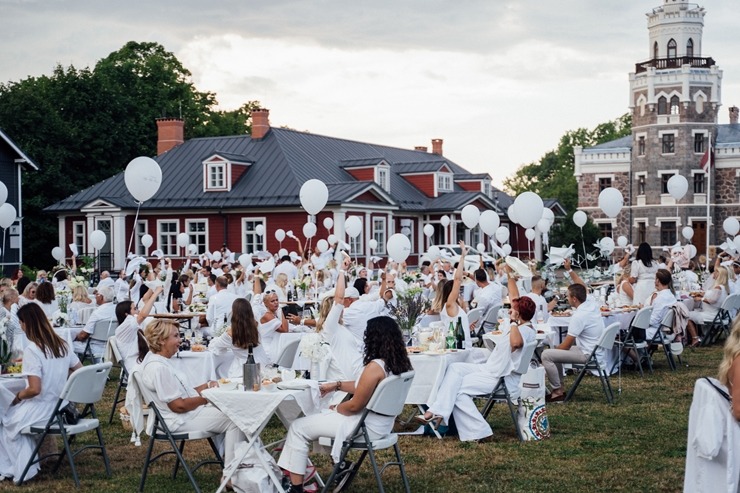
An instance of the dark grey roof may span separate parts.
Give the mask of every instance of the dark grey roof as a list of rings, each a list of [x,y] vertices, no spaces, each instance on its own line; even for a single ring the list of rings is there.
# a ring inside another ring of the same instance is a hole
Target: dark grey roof
[[[387,195],[378,185],[373,182],[363,181],[354,181],[356,182],[326,183],[329,193],[328,204],[341,204],[353,199],[353,197],[368,191],[373,192],[377,195],[384,197]],[[394,205],[394,200],[388,196],[388,201],[389,205]]]
[[[550,198],[548,199],[543,199],[544,208],[545,207],[550,209],[557,208],[563,212],[563,213],[567,213],[567,212],[563,206],[557,199]]]
[[[478,173],[476,174],[466,173],[455,174],[454,179],[455,181],[476,180],[491,179],[491,176],[487,173]]]
[[[430,199],[427,205],[428,211],[459,211],[465,206],[476,200],[486,203],[492,210],[496,209],[493,201],[480,192],[464,191],[441,193],[438,197]]]
[[[584,149],[584,151],[598,150],[619,149],[631,149],[632,143],[632,135],[628,136],[622,137],[621,138],[606,142],[590,147]]]
[[[383,160],[382,155],[377,157],[366,158],[343,160],[340,161],[340,166],[344,168],[374,166],[378,164]]]
[[[415,167],[437,171],[444,163],[456,174],[470,174],[467,170],[441,156],[421,151],[403,149],[353,141],[281,128],[272,128],[263,139],[254,140],[248,135],[191,139],[156,157],[162,170],[163,178],[162,185],[154,197],[142,205],[142,210],[199,208],[214,209],[300,207],[299,190],[304,181],[315,178],[331,185],[330,202],[335,203],[373,187],[381,195],[386,193],[371,182],[357,182],[340,163],[372,158],[376,163],[383,159],[391,166],[389,195],[399,209],[409,211],[425,211],[434,199],[430,199],[400,175],[398,171]],[[125,186],[122,172],[46,208],[47,212],[77,211],[97,199],[102,199],[122,208],[135,208],[136,204]],[[221,156],[236,156],[240,162],[246,159],[253,163],[233,186],[231,192],[203,192],[202,161],[217,152]],[[499,200],[501,205],[512,200],[500,191]],[[462,191],[458,184],[454,191]]]
[[[232,162],[243,163],[254,163],[254,158],[244,155],[227,152],[220,150],[216,150],[211,152],[204,156],[203,156],[202,160],[208,159],[210,157],[214,155],[220,156]]]
[[[437,160],[411,162],[395,163],[394,167],[394,171],[402,174],[405,173],[422,173],[427,172],[431,173],[436,172],[441,168],[448,165],[448,161],[441,159],[435,159]]]
[[[740,124],[724,124],[722,125],[717,125],[716,147],[728,146],[732,144],[740,144]]]
[[[39,169],[38,165],[25,154],[5,132],[0,128],[0,139],[4,140],[17,154],[19,159],[22,159],[25,166],[29,167],[34,170],[38,170]]]

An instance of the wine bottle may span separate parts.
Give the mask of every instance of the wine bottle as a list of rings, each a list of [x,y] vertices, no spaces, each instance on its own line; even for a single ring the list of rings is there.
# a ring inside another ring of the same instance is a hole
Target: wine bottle
[[[455,328],[453,322],[451,321],[449,325],[449,328],[448,333],[446,337],[446,348],[449,349],[454,349],[456,345],[455,332]]]
[[[457,349],[465,349],[465,336],[464,329],[462,325],[462,317],[457,317],[457,323],[455,335],[456,339],[456,345]]]

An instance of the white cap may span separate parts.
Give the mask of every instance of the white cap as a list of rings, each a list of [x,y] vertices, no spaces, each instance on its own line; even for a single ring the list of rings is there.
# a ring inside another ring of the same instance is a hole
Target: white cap
[[[359,298],[360,296],[359,292],[356,288],[352,287],[347,287],[345,291],[345,298]]]

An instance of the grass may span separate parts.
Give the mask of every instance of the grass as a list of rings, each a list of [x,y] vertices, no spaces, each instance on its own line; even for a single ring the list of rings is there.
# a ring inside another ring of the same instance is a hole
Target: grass
[[[455,438],[440,440],[429,437],[405,436],[399,440],[413,491],[428,492],[531,492],[540,491],[599,492],[628,491],[673,492],[682,490],[689,409],[695,380],[702,376],[714,376],[721,357],[721,346],[687,351],[689,367],[683,366],[676,372],[670,372],[662,355],[656,354],[656,374],[641,379],[635,371],[622,376],[622,390],[614,405],[607,405],[597,378],[585,377],[571,403],[549,405],[547,409],[552,433],[549,440],[519,444],[506,407],[498,404],[489,417],[497,440],[486,444],[462,443]],[[130,433],[123,430],[117,418],[108,426],[107,419],[116,382],[114,376],[99,406],[99,413],[105,416],[104,434],[111,460],[113,474],[110,479],[105,476],[100,458],[95,452],[83,452],[76,460],[82,481],[81,492],[129,492],[137,490],[146,446],[136,447],[129,443]],[[189,484],[181,471],[175,480],[170,478],[172,459],[168,458],[153,467],[147,480],[146,491],[190,491]],[[75,488],[68,466],[63,466],[55,477],[45,471],[21,489],[25,492],[67,492]],[[204,466],[196,475],[203,491],[215,491],[221,472],[214,466]],[[375,481],[368,463],[365,463],[353,484],[352,491],[376,491]],[[398,468],[389,468],[384,474],[384,483],[388,492],[403,491]],[[285,429],[274,419],[263,435],[265,442],[282,437]],[[209,456],[207,446],[194,445],[185,455],[192,460]],[[330,472],[329,457],[315,456],[315,462],[325,478]],[[0,491],[14,491],[15,487],[2,482]],[[612,381],[615,391],[619,388],[618,377],[614,375]],[[391,455],[381,451],[378,458],[389,460]],[[573,377],[567,377],[566,386],[571,383]]]

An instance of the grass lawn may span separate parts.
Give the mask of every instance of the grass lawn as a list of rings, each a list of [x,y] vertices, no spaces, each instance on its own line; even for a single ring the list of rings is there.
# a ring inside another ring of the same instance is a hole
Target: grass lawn
[[[413,491],[425,492],[476,491],[526,492],[545,491],[581,492],[618,491],[672,492],[682,490],[689,408],[695,380],[702,376],[715,376],[721,356],[721,346],[685,351],[689,366],[681,366],[677,372],[670,372],[662,354],[655,353],[656,374],[642,378],[634,371],[622,376],[622,391],[614,405],[607,405],[597,378],[585,377],[571,403],[548,405],[552,437],[546,441],[521,444],[516,438],[506,405],[497,405],[490,416],[496,440],[486,444],[462,443],[454,438],[439,440],[429,437],[403,436],[400,443]],[[76,458],[84,492],[131,492],[137,490],[147,442],[138,448],[129,443],[130,433],[124,431],[116,417],[112,425],[105,424],[103,432],[111,459],[113,478],[105,477],[101,460],[95,452],[84,452]],[[147,480],[146,491],[190,491],[189,485],[182,471],[174,481],[170,476],[172,459],[166,458],[152,469]],[[44,471],[20,490],[26,492],[67,492],[75,489],[68,466],[63,466],[56,477]],[[214,466],[205,466],[196,474],[203,491],[215,491],[221,472]],[[368,464],[363,464],[351,491],[376,491],[375,481]],[[383,476],[388,492],[404,491],[397,469],[389,468]],[[98,410],[107,419],[118,373],[114,368],[114,380],[110,383]],[[262,435],[266,442],[280,437],[285,431],[276,419]],[[191,459],[208,456],[208,446],[193,445],[185,455]],[[324,478],[330,473],[329,457],[316,456],[315,461]],[[0,491],[19,490],[3,481]],[[619,383],[615,374],[611,380],[616,393]],[[390,454],[380,452],[380,458],[390,458]],[[574,377],[568,377],[565,385],[570,385]]]

